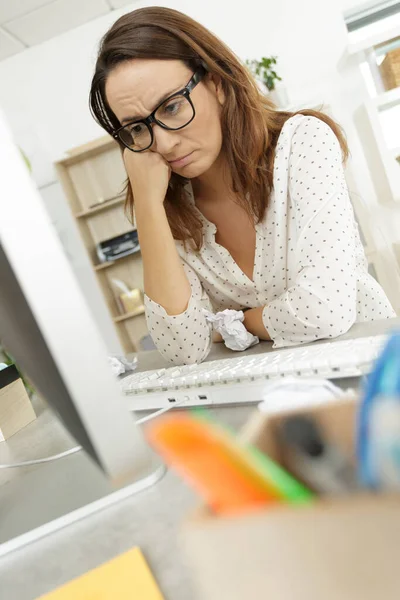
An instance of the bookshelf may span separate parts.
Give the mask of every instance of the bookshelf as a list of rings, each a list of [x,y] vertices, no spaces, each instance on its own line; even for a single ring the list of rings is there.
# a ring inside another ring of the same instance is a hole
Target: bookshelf
[[[400,24],[389,27],[356,42],[350,42],[337,67],[350,82],[350,77],[360,81],[360,92],[350,104],[352,123],[361,146],[362,158],[368,168],[371,186],[364,188],[364,200],[359,199],[358,221],[364,223],[362,228],[366,234],[365,249],[371,273],[376,277],[384,289],[397,313],[400,314],[400,303],[398,291],[400,284],[400,262],[398,254],[400,213],[400,88],[399,82],[388,76],[387,67],[391,65],[391,74],[395,59],[391,53],[400,49]]]
[[[400,202],[400,166],[398,160],[400,137],[399,117],[400,113],[400,88],[397,77],[397,88],[394,79],[388,80],[383,71],[383,64],[388,58],[390,53],[400,51],[400,24],[386,30],[349,45],[347,49],[347,58],[352,57],[356,62],[362,74],[368,95],[363,105],[359,107],[355,114],[355,123],[362,143],[367,149],[366,155],[376,191],[378,197],[382,203]]]
[[[124,190],[126,175],[119,147],[108,135],[83,146],[70,150],[67,157],[57,162],[55,167],[77,227],[87,252],[122,347],[126,353],[138,351],[141,339],[148,334],[143,305],[132,311],[123,314],[118,298],[119,292],[113,284],[113,279],[120,279],[131,289],[137,288],[143,291],[143,267],[140,251],[113,261],[101,263],[97,257],[96,245],[105,240],[132,231],[134,228],[125,215],[124,210],[125,195]]]

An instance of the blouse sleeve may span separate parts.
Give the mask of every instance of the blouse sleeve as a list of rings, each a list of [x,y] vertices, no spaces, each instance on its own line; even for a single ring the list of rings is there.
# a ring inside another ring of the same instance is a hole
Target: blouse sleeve
[[[172,363],[177,365],[197,363],[203,361],[207,356],[210,350],[212,342],[212,325],[207,322],[202,309],[212,310],[209,298],[202,286],[198,277],[192,268],[183,260],[183,266],[191,287],[191,296],[186,310],[178,315],[168,315],[164,308],[145,295],[145,304],[147,325],[152,338],[159,352]]]
[[[328,125],[313,116],[301,120],[293,136],[297,143],[293,144],[289,160],[289,195],[294,209],[297,230],[296,265],[296,276],[293,284],[281,295],[263,309],[263,323],[277,347],[287,346],[314,341],[318,339],[335,337],[347,331],[356,320],[356,245],[353,209],[349,197],[342,164],[341,149],[337,138]]]

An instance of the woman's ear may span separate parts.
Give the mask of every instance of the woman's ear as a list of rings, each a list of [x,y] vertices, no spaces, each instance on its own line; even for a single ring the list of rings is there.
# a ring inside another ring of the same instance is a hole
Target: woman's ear
[[[216,96],[218,101],[221,106],[225,103],[225,93],[223,89],[222,80],[219,75],[210,72],[207,76],[207,80],[208,84]]]

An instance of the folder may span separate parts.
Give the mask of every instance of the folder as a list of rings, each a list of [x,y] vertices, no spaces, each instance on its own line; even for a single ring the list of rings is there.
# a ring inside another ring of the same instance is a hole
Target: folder
[[[60,587],[46,595],[42,596],[38,600],[145,600],[164,600],[160,591],[140,549],[136,548],[124,553]]]

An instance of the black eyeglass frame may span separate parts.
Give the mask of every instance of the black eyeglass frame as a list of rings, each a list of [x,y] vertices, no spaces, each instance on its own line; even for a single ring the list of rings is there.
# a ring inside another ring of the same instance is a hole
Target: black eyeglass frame
[[[153,111],[147,118],[134,121],[128,123],[115,130],[112,136],[119,141],[129,150],[133,152],[142,152],[149,149],[152,145],[154,141],[154,137],[152,123],[155,123],[166,130],[176,131],[185,127],[191,123],[195,117],[196,114],[194,105],[190,97],[190,94],[196,86],[204,77],[207,72],[204,66],[200,66],[195,72],[185,87],[163,100]],[[159,108],[165,103],[177,96],[184,96],[191,106],[193,111],[193,116],[186,124],[176,128],[169,127],[157,119],[155,115]],[[145,124],[150,133],[151,141],[147,147],[139,150],[135,150],[124,142],[119,135],[123,129],[139,123]]]

